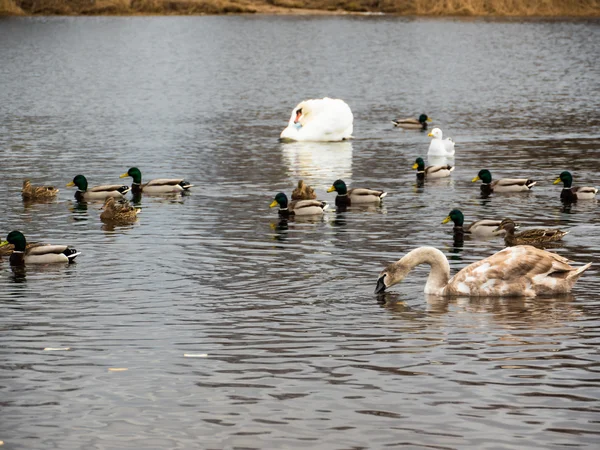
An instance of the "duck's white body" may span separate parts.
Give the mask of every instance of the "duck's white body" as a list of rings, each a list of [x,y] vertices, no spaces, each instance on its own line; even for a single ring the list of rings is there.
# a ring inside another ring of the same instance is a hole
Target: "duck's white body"
[[[340,141],[352,138],[353,126],[353,115],[350,108],[343,100],[337,99],[326,98],[320,99],[312,99],[304,101],[299,104],[293,109],[288,125],[282,132],[280,136],[281,139],[296,141]]]
[[[441,128],[435,128],[427,135],[433,138],[432,139],[428,151],[428,156],[454,156],[455,152],[455,146],[454,141],[450,138],[442,139],[443,136]]]
[[[591,263],[577,268],[569,265],[567,259],[559,255],[527,245],[522,245],[507,248],[489,257],[465,267],[450,279],[450,267],[444,253],[432,247],[421,247],[411,251],[397,262],[389,265],[380,275],[377,286],[376,293],[383,292],[386,288],[402,281],[413,268],[420,264],[428,264],[432,268],[423,292],[427,294],[443,296],[519,296],[534,297],[540,295],[549,295],[564,294],[570,292],[574,284],[584,271],[590,267]]]

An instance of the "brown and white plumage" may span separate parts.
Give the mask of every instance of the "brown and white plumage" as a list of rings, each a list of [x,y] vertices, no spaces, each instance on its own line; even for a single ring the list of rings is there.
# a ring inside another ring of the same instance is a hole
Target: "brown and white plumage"
[[[282,191],[274,197],[274,199],[270,205],[271,208],[279,205],[279,215],[284,218],[287,218],[293,216],[309,216],[322,215],[323,213],[328,207],[328,203],[318,200],[296,200],[289,202],[287,197]]]
[[[420,157],[418,157],[412,167],[412,169],[417,170],[417,177],[422,179],[423,178],[431,179],[442,178],[450,176],[452,171],[454,171],[454,167],[448,164],[444,165],[437,165],[425,166],[424,160]]]
[[[595,198],[598,191],[595,187],[584,186],[572,187],[573,179],[571,173],[567,171],[563,171],[555,181],[553,184],[557,184],[563,182],[564,186],[560,197],[563,202],[575,202],[578,200],[590,200]]]
[[[590,267],[591,263],[577,268],[569,265],[567,259],[559,255],[530,246],[526,245],[507,248],[487,258],[469,265],[450,278],[450,266],[444,254],[434,247],[421,247],[413,250],[398,261],[389,265],[380,273],[375,293],[380,293],[389,287],[402,281],[413,268],[421,264],[429,264],[431,269],[424,291],[428,294],[443,296],[523,296],[530,297],[561,294],[570,292],[574,284],[583,272]]]
[[[29,180],[24,180],[22,188],[22,197],[24,201],[49,200],[54,199],[60,190],[52,186],[32,186]]]
[[[337,195],[335,201],[337,207],[342,208],[359,205],[376,204],[380,204],[382,200],[387,194],[387,192],[366,188],[356,188],[348,189],[344,181],[339,179],[338,178],[328,190],[327,192],[337,191]]]
[[[490,171],[486,169],[481,169],[477,176],[472,179],[472,182],[482,180],[481,191],[485,194],[490,194],[493,192],[499,193],[520,192],[525,192],[530,190],[537,182],[526,178],[516,178],[518,179],[506,178],[492,181],[492,177]]]
[[[137,215],[141,210],[140,208],[136,208],[127,203],[125,204],[116,203],[114,198],[110,197],[105,200],[103,207],[103,211],[100,216],[101,220],[107,222],[112,222],[127,223],[137,221]]]
[[[530,229],[517,233],[515,233],[516,224],[510,219],[503,219],[496,231],[504,230],[506,233],[504,237],[505,242],[507,246],[522,245],[533,245],[554,242],[561,240],[569,232],[556,229]]]
[[[305,184],[303,180],[299,180],[298,183],[297,188],[294,189],[292,193],[292,200],[312,200],[317,198],[316,194],[313,188]]]

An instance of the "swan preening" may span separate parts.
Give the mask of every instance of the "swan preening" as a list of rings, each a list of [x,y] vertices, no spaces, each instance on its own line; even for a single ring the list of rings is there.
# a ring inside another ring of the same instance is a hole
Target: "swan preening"
[[[455,145],[454,141],[450,138],[442,139],[443,136],[441,128],[435,128],[427,135],[432,138],[428,151],[428,156],[454,156],[455,152]]]
[[[281,133],[280,138],[284,140],[301,141],[340,141],[352,138],[353,126],[353,115],[350,108],[343,100],[337,99],[326,98],[306,100],[300,103],[293,109],[288,125]]]
[[[567,259],[559,255],[527,245],[506,248],[489,257],[465,267],[451,278],[448,260],[440,250],[432,247],[421,247],[413,250],[398,261],[389,265],[380,273],[375,293],[382,293],[389,287],[402,281],[415,266],[422,264],[430,265],[431,270],[425,286],[424,293],[442,296],[518,296],[533,297],[541,295],[552,295],[569,293],[574,284],[584,271],[590,267],[591,263],[577,268],[569,265]]]

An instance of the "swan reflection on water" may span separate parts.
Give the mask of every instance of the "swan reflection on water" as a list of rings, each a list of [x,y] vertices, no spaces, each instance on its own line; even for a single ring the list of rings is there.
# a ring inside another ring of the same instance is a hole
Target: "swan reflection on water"
[[[304,179],[307,184],[317,186],[321,189],[327,189],[334,180],[341,178],[351,181],[352,173],[352,154],[353,150],[351,141],[344,141],[340,142],[293,142],[281,144],[283,159],[286,165],[291,185],[295,185],[299,179]]]

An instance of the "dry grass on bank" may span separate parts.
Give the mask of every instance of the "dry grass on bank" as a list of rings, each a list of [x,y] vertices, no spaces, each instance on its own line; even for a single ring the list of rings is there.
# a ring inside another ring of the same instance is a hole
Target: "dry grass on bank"
[[[380,12],[403,15],[432,16],[583,16],[600,17],[600,0],[0,0],[0,15],[119,15],[142,14],[219,14],[242,13],[298,13],[310,10],[314,12]]]

